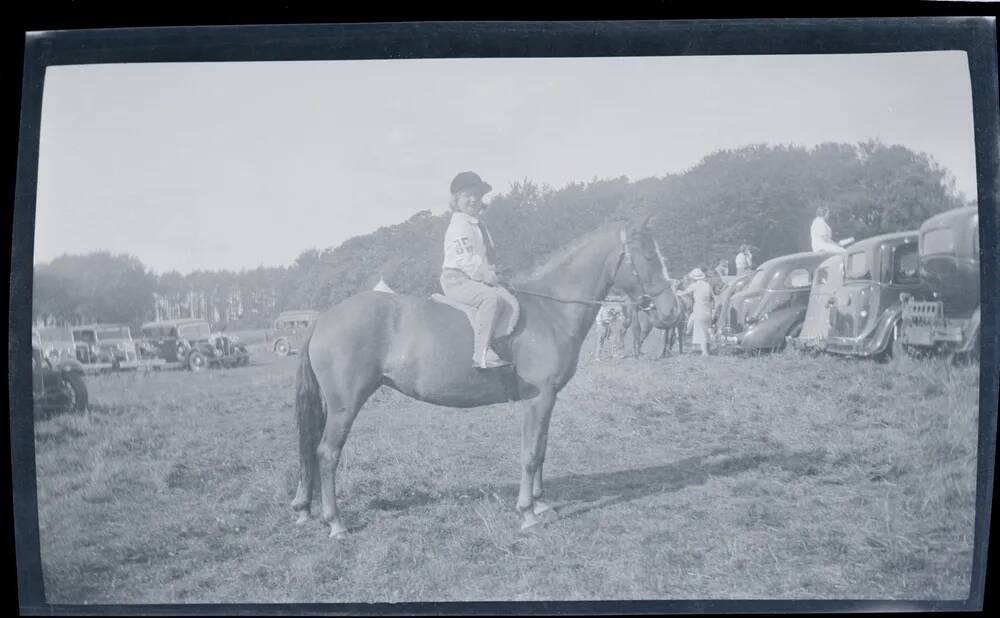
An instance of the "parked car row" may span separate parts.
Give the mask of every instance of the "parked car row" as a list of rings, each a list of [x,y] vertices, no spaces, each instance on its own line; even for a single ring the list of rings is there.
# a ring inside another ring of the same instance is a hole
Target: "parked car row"
[[[766,261],[751,274],[735,279],[721,295],[715,326],[717,342],[750,351],[780,349],[789,343],[798,349],[864,357],[888,356],[905,349],[908,353],[935,352],[951,355],[978,355],[980,322],[978,210],[974,207],[955,209],[929,218],[918,230],[881,235],[852,243],[843,254],[799,253]]]

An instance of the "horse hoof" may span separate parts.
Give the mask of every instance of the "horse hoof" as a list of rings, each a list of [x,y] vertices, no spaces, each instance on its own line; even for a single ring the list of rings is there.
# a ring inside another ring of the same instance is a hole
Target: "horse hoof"
[[[329,538],[339,540],[343,540],[347,538],[348,529],[339,522],[335,522],[330,524],[330,531]]]
[[[308,510],[300,511],[300,512],[295,522],[295,525],[301,525],[309,521],[309,515]]]
[[[521,531],[533,529],[538,525],[543,523],[543,520],[539,518],[531,511],[527,511],[524,516],[524,519],[520,527]]]
[[[541,516],[547,513],[551,515],[555,515],[555,510],[551,506],[546,503],[536,500],[533,505],[533,513],[537,516]]]

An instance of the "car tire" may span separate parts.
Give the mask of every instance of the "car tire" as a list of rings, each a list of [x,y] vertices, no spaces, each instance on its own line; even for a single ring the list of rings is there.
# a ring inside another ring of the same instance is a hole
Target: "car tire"
[[[787,347],[788,338],[798,337],[801,333],[804,322],[800,321],[792,325],[786,333],[780,344],[776,349],[776,351],[784,351]]]
[[[67,395],[70,399],[68,407],[70,411],[81,412],[86,412],[88,405],[88,391],[82,376],[76,373],[64,373],[61,377],[61,381]]]
[[[290,351],[290,347],[287,341],[282,339],[275,343],[274,348],[274,352],[278,355],[283,357],[288,355]]]
[[[192,350],[187,357],[187,366],[191,371],[198,372],[206,368],[207,364],[205,356],[197,350]]]

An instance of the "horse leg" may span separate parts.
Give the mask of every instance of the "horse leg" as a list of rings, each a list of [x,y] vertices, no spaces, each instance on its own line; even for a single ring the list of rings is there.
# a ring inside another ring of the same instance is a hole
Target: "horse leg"
[[[325,428],[317,450],[319,465],[323,521],[329,525],[331,538],[344,538],[348,530],[340,519],[336,499],[336,471],[342,451],[351,427],[366,397],[353,398],[350,402],[337,401],[335,395],[328,398],[328,410]]]
[[[532,490],[533,506],[532,510],[534,514],[539,516],[550,511],[554,512],[551,506],[541,501],[543,490],[543,467],[547,449],[547,443],[549,427],[549,422],[551,418],[551,413],[545,417],[542,429],[541,445],[539,454],[537,467],[534,474],[532,486]]]
[[[547,430],[556,395],[553,389],[545,389],[536,398],[528,402],[524,410],[522,422],[522,445],[521,452],[522,472],[516,509],[523,515],[522,530],[529,528],[541,522],[535,511],[534,493],[536,474],[540,475]],[[544,503],[539,502],[539,513],[549,509]],[[541,491],[540,476],[538,482],[539,494]]]
[[[671,329],[667,328],[669,329],[664,329],[663,346],[659,358],[662,359],[668,356],[669,352],[670,342],[670,338],[669,334]]]

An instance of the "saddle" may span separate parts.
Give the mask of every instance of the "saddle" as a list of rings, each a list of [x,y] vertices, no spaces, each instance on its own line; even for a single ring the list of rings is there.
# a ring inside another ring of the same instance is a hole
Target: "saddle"
[[[493,336],[494,339],[505,337],[513,333],[519,320],[520,315],[519,306],[512,306],[505,302],[501,302],[498,307]],[[460,303],[439,293],[434,293],[429,297],[432,301],[447,305],[462,311],[469,320],[470,326],[474,327],[477,308],[472,306]]]

